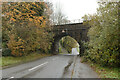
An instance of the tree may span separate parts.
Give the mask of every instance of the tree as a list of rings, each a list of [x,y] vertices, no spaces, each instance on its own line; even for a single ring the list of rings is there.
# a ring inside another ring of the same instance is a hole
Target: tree
[[[50,26],[47,26],[49,21],[48,16],[50,16],[50,14],[44,14],[50,12],[46,12],[49,10],[48,5],[47,3],[43,2],[9,2],[11,3],[7,2],[2,4],[4,5],[3,6],[2,10],[4,15],[5,15],[2,20],[3,20],[3,44],[4,42],[6,46],[2,48],[8,48],[10,49],[12,53],[11,54],[15,56],[21,56],[26,55],[32,52],[34,52],[38,50],[43,50],[41,51],[46,52],[49,48],[51,44],[51,37],[48,37],[49,35]]]
[[[97,63],[99,63],[103,65],[107,65],[112,66],[120,64],[119,58],[120,56],[119,51],[120,53],[119,47],[120,49],[120,41],[119,43],[120,39],[119,37],[120,35],[120,26],[118,25],[119,23],[119,18],[118,14],[119,8],[118,9],[119,3],[120,2],[115,2],[113,3],[108,1],[104,2],[100,1],[102,2],[99,2],[99,6],[100,5],[97,11],[97,14],[85,16],[84,19],[87,21],[89,19],[91,20],[88,22],[91,27],[88,32],[88,37],[89,35],[90,40],[88,44],[89,51],[88,49],[87,54],[88,52],[87,57],[88,57],[93,61]]]
[[[61,7],[60,3],[61,2],[57,3],[55,11],[52,12],[54,13],[51,15],[51,20],[53,24],[54,25],[58,25],[65,24],[69,22],[71,22],[66,18],[68,17],[64,15],[62,11],[62,7]],[[54,7],[53,9],[54,10]]]
[[[73,38],[69,36],[64,36],[66,37],[63,37],[60,41],[61,46],[65,48],[69,53],[72,51],[72,48],[79,48],[79,45],[77,41]]]

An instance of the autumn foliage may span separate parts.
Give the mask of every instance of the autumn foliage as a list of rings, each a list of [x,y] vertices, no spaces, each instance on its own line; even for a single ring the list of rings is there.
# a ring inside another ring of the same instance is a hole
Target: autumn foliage
[[[45,52],[49,52],[51,47],[52,36],[53,35],[49,36],[51,28],[50,29],[49,23],[50,9],[48,7],[49,4],[44,2],[4,2],[2,6],[2,13],[4,16],[2,18],[2,22],[3,26],[2,28],[3,32],[2,36],[3,34],[2,40],[3,38],[3,47],[4,49],[9,48],[11,50],[11,54],[14,56],[21,56],[30,54],[31,52],[40,51]]]
[[[16,56],[20,56],[24,55],[24,51],[25,47],[22,45],[24,45],[24,41],[23,40],[18,38],[18,40],[15,40],[15,36],[13,35],[11,35],[10,38],[10,40],[7,45],[8,45],[8,48],[10,48],[12,52],[12,55]]]

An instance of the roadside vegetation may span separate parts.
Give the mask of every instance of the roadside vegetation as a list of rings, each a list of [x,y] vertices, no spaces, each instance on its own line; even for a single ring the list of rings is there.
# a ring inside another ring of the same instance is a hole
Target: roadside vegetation
[[[92,68],[93,67],[95,68],[96,72],[100,74],[100,77],[105,78],[116,78],[120,77],[119,71],[120,63],[120,24],[119,26],[120,20],[120,16],[118,15],[120,10],[119,11],[120,4],[119,2],[115,2],[101,1],[99,3],[99,8],[97,9],[97,13],[93,15],[86,15],[82,18],[85,20],[84,24],[91,26],[88,32],[89,41],[88,42],[84,42],[85,52],[83,57],[83,61],[93,62],[90,64],[94,63],[93,64]]]
[[[42,57],[51,56],[51,51],[53,39],[54,34],[51,31],[51,22],[49,19],[52,12],[50,8],[51,8],[51,4],[43,2],[3,2],[2,7],[2,40],[0,40],[1,41],[2,41],[2,52],[2,58],[0,58],[0,66],[5,67],[5,66],[14,65],[42,58]],[[99,7],[96,14],[92,15],[86,15],[82,18],[86,21],[84,21],[83,24],[91,26],[88,32],[89,41],[87,42],[83,42],[84,47],[85,49],[84,53],[83,60],[84,61],[88,62],[95,71],[99,74],[100,78],[116,78],[120,77],[120,68],[119,70],[120,64],[120,24],[119,26],[120,20],[120,16],[118,15],[120,10],[120,3],[118,2],[107,2],[109,1],[104,2],[100,1],[99,3]],[[64,37],[60,40],[60,44],[70,53],[72,49],[72,48],[79,47],[76,40],[75,40],[69,36],[65,37]],[[53,19],[53,24],[59,25],[64,23],[68,23],[69,22],[65,16],[62,20],[60,17],[64,15],[60,12],[62,11],[60,9],[59,12],[54,16],[52,17],[57,19]],[[58,18],[55,16],[58,15]],[[1,39],[1,35],[0,38]]]
[[[50,12],[48,7],[47,3],[43,2],[4,2],[2,6],[2,13],[4,16],[2,18],[2,24],[3,22],[2,29],[2,33],[3,31],[2,38],[3,56],[11,56],[18,57],[26,55],[28,55],[33,52],[40,51],[44,52],[45,53],[49,53],[50,50],[52,45],[51,44],[52,38],[52,34],[51,37],[49,32],[51,28],[49,25],[50,25],[49,21]],[[48,13],[49,13],[49,14],[45,14]],[[46,13],[45,11],[46,9]]]
[[[51,56],[53,55],[51,54],[45,54],[41,53],[41,54],[36,53],[32,53],[32,54],[26,56],[18,57],[10,57],[12,56],[2,57],[0,59],[0,66],[4,68],[6,68],[10,66],[14,66],[18,64],[21,64],[27,62],[36,60],[44,57]]]
[[[11,55],[17,57],[27,55],[32,52],[40,51],[41,50],[43,52],[50,52],[47,50],[50,50],[51,46],[51,45],[50,41],[52,40],[51,36],[53,35],[49,36],[48,31],[50,30],[50,26],[48,26],[49,21],[48,19],[49,15],[44,12],[46,8],[47,13],[49,9],[46,3],[44,2],[35,2],[37,3],[31,2],[19,2],[21,3],[16,2],[12,3],[13,2],[5,2],[7,3],[3,3],[3,7],[2,11],[4,15],[2,18],[3,26],[2,28],[3,32],[2,44],[3,50],[3,56],[7,56]]]
[[[51,50],[53,41],[54,42],[53,38],[54,34],[51,32],[52,28],[51,25],[66,23],[67,19],[60,9],[58,11],[60,12],[55,12],[51,3],[42,1],[43,2],[3,2],[2,7],[2,38],[0,36],[0,39],[2,39],[2,57],[1,60],[2,60],[1,64],[2,66],[6,66],[14,64],[18,64],[22,62],[26,62],[27,61],[32,60],[43,57],[51,55],[52,51]],[[54,15],[55,13],[56,17],[51,17],[51,15]],[[25,58],[27,57],[28,59]],[[60,7],[59,5],[58,7]],[[57,17],[58,15],[58,19]],[[1,32],[1,28],[0,30]],[[60,18],[61,17],[63,18]],[[59,22],[56,22],[57,21]]]
[[[51,50],[53,39],[53,34],[51,33],[51,29],[49,17],[52,12],[50,8],[51,8],[51,4],[44,2],[3,2],[2,7],[2,44],[2,60],[1,64],[2,66],[6,66],[14,64],[18,64],[22,62],[26,62],[29,61],[43,57],[51,55]]]
[[[60,41],[61,46],[67,50],[69,54],[70,53],[72,52],[72,48],[78,48],[78,53],[79,51],[79,45],[77,41],[73,38],[69,36],[64,36],[66,37],[63,37]]]
[[[101,65],[91,63],[91,67],[98,73],[100,78],[119,78],[120,80],[120,72],[118,71],[120,71],[119,67],[106,67],[108,66],[104,67],[100,66]]]

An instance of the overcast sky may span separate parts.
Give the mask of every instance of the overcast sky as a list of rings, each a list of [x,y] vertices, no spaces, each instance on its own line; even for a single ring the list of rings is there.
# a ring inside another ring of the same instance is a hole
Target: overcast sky
[[[58,5],[59,2],[62,8],[62,12],[67,16],[68,16],[69,21],[70,20],[81,19],[83,15],[84,16],[86,14],[91,14],[96,13],[96,8],[98,7],[97,0],[50,0],[51,3],[52,1],[54,8],[57,4]]]

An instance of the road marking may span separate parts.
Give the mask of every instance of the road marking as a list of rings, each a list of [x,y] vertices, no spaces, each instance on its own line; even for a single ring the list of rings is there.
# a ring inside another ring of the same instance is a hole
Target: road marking
[[[13,77],[13,76],[9,78],[11,79],[15,77]]]
[[[28,70],[30,71],[35,69],[48,63],[49,62],[45,62],[45,63],[39,65]]]

